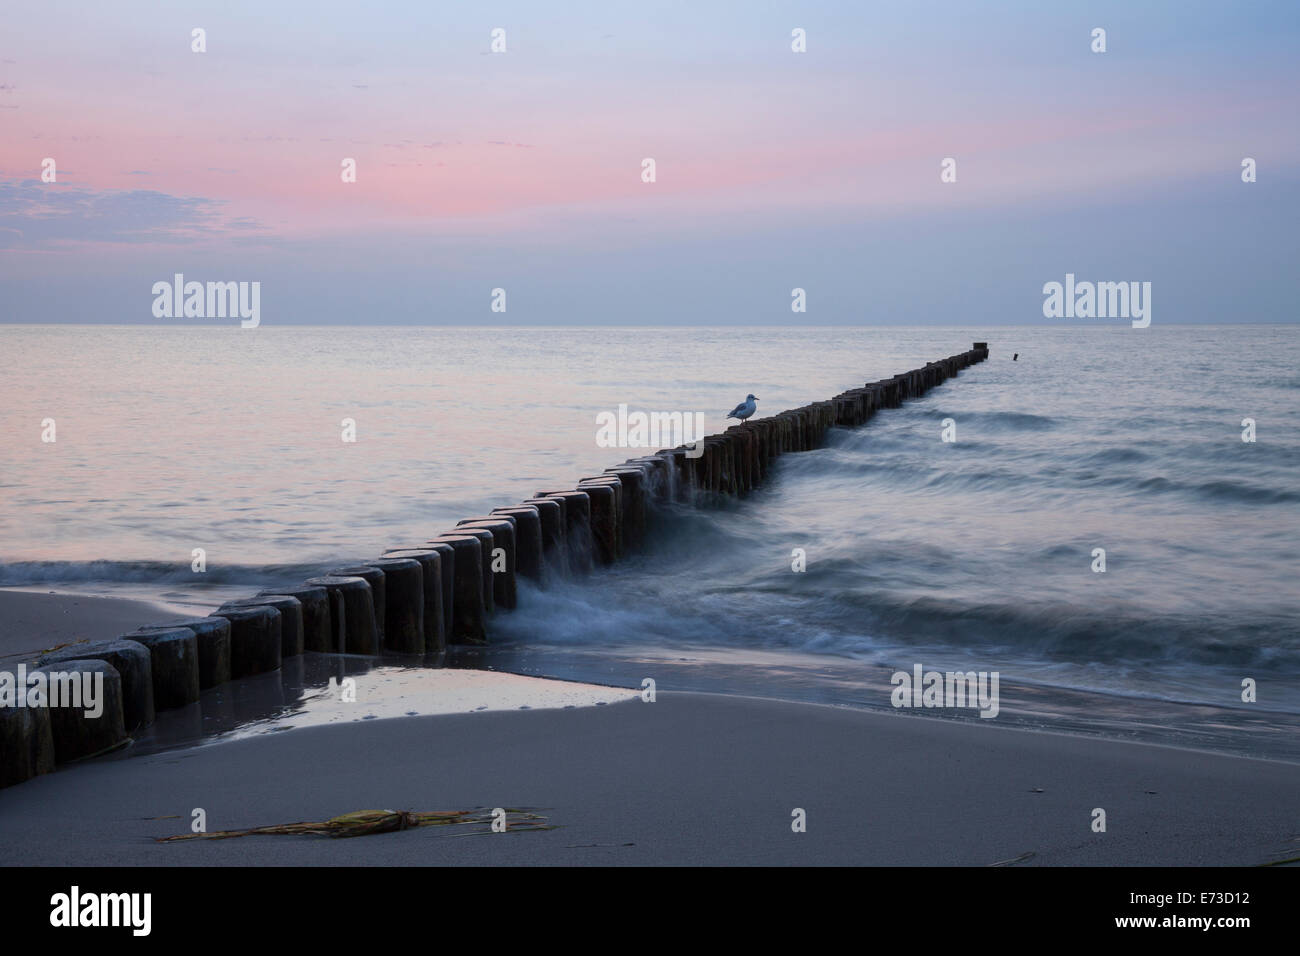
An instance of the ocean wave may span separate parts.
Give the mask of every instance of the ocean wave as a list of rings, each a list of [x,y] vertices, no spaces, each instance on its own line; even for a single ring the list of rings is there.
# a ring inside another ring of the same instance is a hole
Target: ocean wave
[[[864,611],[873,631],[891,639],[1010,651],[1033,659],[1088,664],[1109,663],[1126,665],[1195,664],[1219,667],[1258,667],[1291,675],[1300,674],[1300,639],[1286,610],[1260,611],[1245,617],[1238,608],[1231,617],[1216,618],[1197,615],[1162,614],[1124,606],[1086,606],[1068,603],[976,602],[928,597],[911,599],[860,593],[844,597]]]
[[[1112,447],[1087,455],[1079,463],[1092,466],[1130,464],[1146,461],[1151,457],[1146,453],[1131,447]]]
[[[1151,455],[1134,449],[1115,448],[1074,459],[1056,451],[1017,451],[1006,467],[963,467],[967,459],[936,464],[935,458],[920,458],[897,453],[888,457],[873,457],[868,449],[837,449],[836,455],[817,462],[817,469],[807,469],[815,478],[829,482],[841,476],[855,475],[922,493],[945,492],[1050,489],[1073,486],[1093,490],[1111,488],[1120,492],[1141,495],[1179,495],[1214,504],[1229,503],[1264,506],[1300,503],[1300,489],[1207,475],[1201,480],[1180,479],[1163,474],[1132,474],[1123,467],[1150,460]],[[1158,466],[1171,472],[1204,469],[1204,459],[1193,462],[1172,461],[1165,457]],[[1260,479],[1285,477],[1281,473],[1257,474]],[[971,446],[951,446],[958,451]],[[1232,465],[1224,462],[1225,470]]]
[[[1261,505],[1285,504],[1300,501],[1300,491],[1285,488],[1263,487],[1242,481],[1222,479],[1198,482],[1180,482],[1161,476],[1136,477],[1122,476],[1101,477],[1096,483],[1115,487],[1143,494],[1177,494],[1193,496],[1209,501]]]
[[[788,565],[774,561],[764,573],[720,573],[705,585],[700,580],[701,565],[602,573],[589,582],[562,582],[543,590],[521,589],[520,614],[498,617],[495,627],[504,635],[531,642],[573,646],[725,647],[740,651],[795,650],[813,654],[879,660],[940,647],[1010,665],[1018,662],[1178,670],[1193,667],[1260,678],[1300,677],[1300,635],[1294,628],[1294,610],[1279,606],[1244,611],[1239,605],[1220,614],[1159,612],[1126,602],[989,600],[985,598],[916,596],[943,564],[944,552],[936,546],[922,555],[910,544],[882,542],[868,562],[816,551],[805,574],[791,576]],[[899,570],[905,560],[912,570]]]
[[[1064,421],[1048,416],[1023,412],[1001,411],[973,411],[969,409],[959,409],[954,411],[930,411],[926,414],[940,418],[951,417],[961,425],[968,427],[981,427],[987,431],[1048,431],[1059,427]]]
[[[1240,482],[1218,480],[1191,486],[1190,490],[1211,499],[1237,501],[1254,504],[1280,504],[1300,501],[1300,492],[1286,489],[1263,488]]]

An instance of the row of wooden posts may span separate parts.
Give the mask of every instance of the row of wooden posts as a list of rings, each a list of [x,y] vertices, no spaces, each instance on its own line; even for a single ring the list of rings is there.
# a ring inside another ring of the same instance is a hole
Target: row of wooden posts
[[[279,588],[225,604],[210,615],[146,626],[113,640],[76,643],[43,655],[34,668],[46,674],[103,675],[103,712],[96,718],[70,707],[0,707],[0,787],[52,770],[56,764],[102,754],[129,743],[131,735],[154,721],[155,711],[196,705],[203,691],[234,680],[278,669],[283,659],[307,652],[365,655],[441,653],[448,644],[485,644],[492,613],[517,607],[517,577],[540,583],[552,575],[583,575],[640,547],[659,506],[669,502],[705,505],[721,496],[743,495],[762,484],[780,455],[819,448],[831,426],[856,427],[880,409],[896,407],[988,356],[987,344],[978,342],[969,351],[839,394],[828,400],[738,424],[691,447],[683,446],[632,459],[564,489],[545,489],[517,504],[468,519],[426,542],[389,550],[375,560],[331,570],[296,587]]]

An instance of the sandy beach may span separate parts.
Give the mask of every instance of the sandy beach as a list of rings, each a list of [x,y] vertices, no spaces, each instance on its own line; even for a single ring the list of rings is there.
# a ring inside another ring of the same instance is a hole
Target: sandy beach
[[[0,662],[34,659],[43,650],[71,641],[111,639],[145,624],[177,617],[176,612],[162,605],[145,601],[28,590],[2,589],[0,593]]]
[[[660,689],[655,702],[393,718],[303,728],[246,739],[77,764],[0,792],[0,865],[725,865],[1257,865],[1297,856],[1294,809],[1300,802],[1300,766],[1163,747],[818,705]],[[278,836],[159,845],[155,838],[187,832],[192,809],[206,810],[209,831],[321,819],[359,809],[447,810],[498,806],[540,808],[557,828],[548,832],[460,836],[439,827],[349,840]],[[142,608],[127,601],[0,593],[0,621],[7,636],[20,616],[57,602],[40,639],[54,643],[111,620],[131,624]],[[1093,809],[1106,810],[1107,832],[1092,832]],[[790,829],[794,809],[806,811],[807,832]]]
[[[1300,801],[1300,767],[1170,749],[752,699],[664,693],[652,704],[635,702],[585,709],[404,718],[299,730],[255,739],[73,767],[0,792],[0,863],[7,865],[580,865],[987,865],[1018,859],[1022,865],[1255,865],[1297,855],[1294,809]],[[495,806],[540,808],[559,829],[543,833],[485,834],[462,840],[443,830],[420,830],[342,841],[311,837],[255,837],[165,845],[153,838],[187,832],[191,810],[203,807],[211,830],[317,820],[359,809],[445,810]],[[1089,830],[1094,807],[1107,810],[1107,833]],[[807,833],[791,832],[792,809],[807,810]]]

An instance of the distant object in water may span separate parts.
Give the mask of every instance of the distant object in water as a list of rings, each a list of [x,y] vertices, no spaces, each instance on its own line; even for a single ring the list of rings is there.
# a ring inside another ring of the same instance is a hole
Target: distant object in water
[[[737,406],[726,416],[728,419],[733,418],[744,420],[752,416],[756,410],[756,397],[752,394],[748,394],[746,401]]]
[[[1014,361],[1018,360],[1018,352],[1013,354],[1013,361]]]

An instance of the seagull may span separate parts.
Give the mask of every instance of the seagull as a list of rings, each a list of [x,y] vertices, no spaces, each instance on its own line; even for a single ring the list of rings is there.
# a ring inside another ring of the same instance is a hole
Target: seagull
[[[748,394],[746,401],[737,406],[725,417],[729,418],[736,418],[742,421],[753,415],[756,410],[756,397],[752,394]]]

